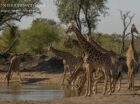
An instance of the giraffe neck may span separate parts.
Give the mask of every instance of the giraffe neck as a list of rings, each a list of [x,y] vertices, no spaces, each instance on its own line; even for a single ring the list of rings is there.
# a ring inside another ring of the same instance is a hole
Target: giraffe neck
[[[131,33],[130,42],[130,46],[133,50],[134,48],[134,36],[132,30]]]
[[[74,39],[72,39],[72,44],[76,47],[81,49],[81,47],[78,41]]]
[[[54,47],[51,47],[51,51],[57,56],[62,58],[65,59],[72,54],[69,54],[71,53],[60,51],[59,50],[52,48]]]
[[[78,39],[80,45],[85,54],[91,54],[91,51],[93,54],[93,52],[97,53],[95,52],[102,53],[96,49],[93,45],[88,42],[78,29],[77,29],[75,26],[74,31]]]
[[[94,40],[91,36],[89,39],[87,39],[95,48],[102,52],[107,52],[105,53],[109,52],[111,52],[107,50],[102,47],[95,41]]]

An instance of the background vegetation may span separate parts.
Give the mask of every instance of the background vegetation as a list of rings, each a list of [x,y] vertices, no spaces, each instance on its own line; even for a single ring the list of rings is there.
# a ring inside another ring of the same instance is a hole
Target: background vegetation
[[[21,35],[21,37],[20,37],[18,42],[10,52],[17,53],[21,53],[40,54],[44,54],[50,56],[54,55],[50,52],[48,52],[47,47],[50,44],[52,44],[55,48],[63,51],[67,51],[72,53],[75,55],[80,55],[83,53],[79,49],[73,46],[65,47],[63,45],[64,39],[66,38],[67,34],[65,34],[65,29],[61,26],[56,24],[58,23],[54,22],[56,21],[39,18],[35,20],[34,20],[30,28],[22,30],[19,30],[17,26],[15,24],[11,23],[9,24],[14,28],[5,27],[0,37],[0,52],[2,52],[8,48],[13,40],[14,40],[18,31]],[[120,54],[121,44],[121,35],[119,34],[106,34],[92,33],[92,34],[94,38],[100,45],[106,49],[111,50],[112,50],[118,54],[118,55]],[[140,40],[139,39],[135,39],[136,49],[138,52],[139,54],[140,52],[139,44]],[[126,39],[126,44],[125,51],[123,54],[126,52],[129,44],[129,38]],[[75,34],[70,34],[71,38],[76,39],[76,38]]]
[[[22,34],[15,46],[10,51],[10,52],[15,53],[21,53],[40,54],[44,54],[50,56],[54,55],[52,53],[47,51],[47,47],[50,43],[51,44],[57,49],[70,52],[75,55],[82,55],[82,51],[77,48],[73,46],[65,47],[63,45],[64,40],[67,35],[66,33],[65,35],[65,28],[57,23],[53,20],[50,20],[42,18],[38,18],[32,22],[32,23],[31,27],[27,29],[21,30],[13,23],[10,21],[20,21],[23,16],[31,16],[35,13],[40,13],[40,11],[37,5],[40,4],[40,0],[32,0],[24,2],[23,0],[18,0],[20,1],[14,0],[10,1],[0,0],[0,4],[9,3],[13,4],[19,3],[30,4],[34,4],[34,6],[29,8],[29,7],[20,8],[12,7],[9,8],[0,6],[0,10],[6,10],[11,9],[18,10],[18,12],[14,12],[10,14],[2,12],[0,12],[0,30],[2,30],[0,37],[0,51],[1,53],[5,51],[10,46],[13,41],[18,35],[18,34]],[[128,48],[129,43],[129,39],[127,34],[125,32],[130,24],[132,19],[131,18],[135,17],[129,15],[130,11],[125,13],[121,12],[122,23],[124,24],[124,30],[123,34],[105,34],[93,33],[96,28],[100,16],[102,15],[106,16],[108,8],[106,6],[107,0],[70,0],[72,1],[64,0],[56,0],[56,4],[58,11],[58,16],[62,24],[66,25],[72,22],[74,22],[82,34],[88,34],[93,36],[95,41],[97,41],[100,45],[106,49],[111,50],[113,50],[116,54],[120,55],[120,51],[123,46],[123,50],[121,54],[122,55],[124,55]],[[135,39],[135,44],[138,55],[140,52],[139,44],[140,40],[139,39]],[[35,12],[26,12],[22,10],[27,10],[32,9],[30,10],[35,10]],[[76,38],[75,34],[71,34],[72,38],[76,39]],[[130,18],[130,22],[125,21],[126,18]]]

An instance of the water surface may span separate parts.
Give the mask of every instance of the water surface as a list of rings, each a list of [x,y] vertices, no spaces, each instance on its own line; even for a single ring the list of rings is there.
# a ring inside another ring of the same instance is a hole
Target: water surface
[[[54,85],[48,86],[50,85],[41,86],[43,85],[11,85],[9,86],[0,86],[0,100],[50,100],[59,99],[64,97],[64,91],[62,90],[61,89],[59,86]]]

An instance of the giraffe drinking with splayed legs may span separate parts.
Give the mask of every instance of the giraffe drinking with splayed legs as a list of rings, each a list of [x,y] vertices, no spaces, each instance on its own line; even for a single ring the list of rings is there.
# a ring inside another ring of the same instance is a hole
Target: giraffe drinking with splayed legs
[[[87,79],[87,83],[86,96],[90,96],[91,94],[91,73],[94,69],[95,70],[99,68],[102,69],[105,75],[104,87],[104,91],[103,94],[105,94],[107,89],[107,82],[109,79],[110,85],[110,90],[111,88],[111,78],[110,78],[111,76],[110,71],[112,67],[110,66],[112,66],[111,61],[111,59],[109,55],[105,53],[103,53],[96,49],[92,44],[87,41],[84,37],[74,25],[75,24],[71,24],[67,30],[67,33],[71,32],[75,32],[76,35],[78,39],[78,41],[81,47],[85,54],[84,59],[84,66],[86,69]]]

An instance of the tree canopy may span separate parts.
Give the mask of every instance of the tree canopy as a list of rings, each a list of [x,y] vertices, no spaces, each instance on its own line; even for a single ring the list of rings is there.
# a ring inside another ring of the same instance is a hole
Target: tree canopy
[[[55,25],[53,26],[48,23],[47,23],[41,20],[45,20],[43,19],[38,19],[34,21],[36,21],[37,22],[33,22],[31,28],[24,30],[21,31],[22,36],[20,40],[20,42],[18,48],[19,51],[29,52],[37,54],[41,54],[45,52],[46,50],[46,48],[50,43],[55,41],[55,42],[59,41],[60,37],[60,29],[61,31],[60,27],[59,27]]]
[[[40,12],[38,7],[37,6],[39,3],[40,5],[40,0],[0,0],[0,29],[2,29],[2,26],[7,22],[11,20],[20,21],[23,16],[30,16],[34,14],[32,13],[38,13]]]
[[[80,31],[81,31],[83,26],[84,30],[86,27],[86,30],[90,35],[93,29],[94,30],[96,27],[96,25],[99,20],[99,18],[98,17],[103,14],[104,16],[107,12],[105,11],[108,9],[105,4],[106,4],[107,0],[56,0],[56,4],[58,8],[58,16],[61,22],[65,24],[67,24],[71,22],[74,22],[76,24]]]

